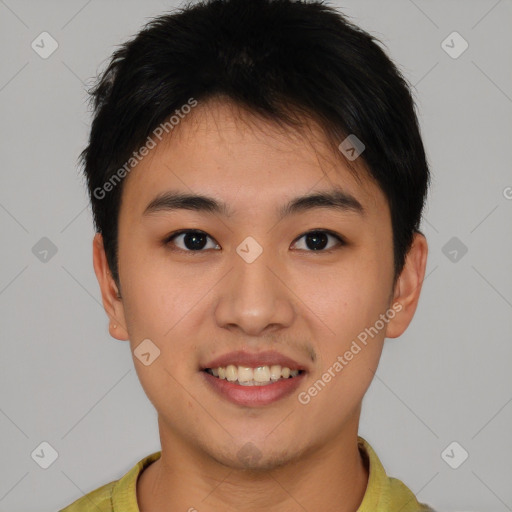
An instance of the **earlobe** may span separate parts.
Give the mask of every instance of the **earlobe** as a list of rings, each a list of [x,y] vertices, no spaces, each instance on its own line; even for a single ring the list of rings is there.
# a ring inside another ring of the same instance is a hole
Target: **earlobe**
[[[410,249],[407,255],[404,267],[397,281],[394,292],[392,303],[395,309],[400,311],[388,323],[386,331],[386,337],[391,338],[395,338],[401,335],[406,329],[412,320],[417,307],[425,274],[428,251],[428,245],[425,236],[418,232],[416,232]]]
[[[110,322],[109,329],[111,336],[119,340],[128,340],[128,335],[125,320],[123,303],[116,284],[110,272],[104,248],[102,234],[96,233],[93,240],[93,263],[94,269],[101,291],[103,305]]]

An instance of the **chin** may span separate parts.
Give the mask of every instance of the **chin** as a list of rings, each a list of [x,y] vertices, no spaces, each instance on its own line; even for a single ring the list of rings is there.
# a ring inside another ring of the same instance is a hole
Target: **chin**
[[[234,453],[232,444],[228,452],[220,453],[210,453],[210,456],[219,463],[232,469],[259,472],[264,472],[284,466],[301,456],[295,451],[292,453],[286,450],[277,451],[268,446],[260,449],[257,445],[250,441],[237,446],[241,446]]]

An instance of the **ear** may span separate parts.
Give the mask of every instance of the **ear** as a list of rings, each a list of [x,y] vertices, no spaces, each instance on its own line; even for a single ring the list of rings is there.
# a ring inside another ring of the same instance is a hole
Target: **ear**
[[[104,248],[103,239],[101,233],[96,233],[93,240],[93,263],[94,269],[101,291],[103,305],[109,319],[109,331],[111,336],[119,340],[128,340],[123,303],[116,284],[110,272]]]
[[[387,322],[386,337],[391,338],[399,337],[406,329],[410,323],[414,315],[419,299],[426,268],[428,249],[428,245],[426,239],[423,234],[417,232],[414,235],[411,247],[407,255],[404,267],[395,285],[394,294],[391,306],[396,312],[395,316]]]

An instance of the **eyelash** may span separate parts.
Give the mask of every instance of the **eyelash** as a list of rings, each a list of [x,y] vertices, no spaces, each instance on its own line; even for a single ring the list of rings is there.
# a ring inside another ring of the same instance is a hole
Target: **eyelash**
[[[335,250],[340,249],[341,247],[346,245],[346,241],[338,234],[332,231],[324,229],[315,229],[307,231],[297,238],[293,243],[297,243],[302,238],[310,234],[322,233],[333,237],[339,241],[337,245],[328,249],[320,249],[316,251],[312,250],[304,250],[305,252],[316,253],[330,253]],[[205,235],[212,240],[215,240],[205,232],[201,230],[193,229],[185,229],[173,233],[169,235],[162,241],[165,246],[170,246],[173,239],[181,235],[191,233],[197,233]],[[174,248],[175,251],[186,253],[198,253],[205,252],[205,249],[201,249],[196,251],[187,249]]]

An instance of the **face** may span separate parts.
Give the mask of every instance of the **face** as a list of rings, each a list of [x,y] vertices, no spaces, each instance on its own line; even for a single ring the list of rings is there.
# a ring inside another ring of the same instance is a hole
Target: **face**
[[[133,353],[144,339],[147,365],[134,355],[134,364],[143,387],[158,413],[161,437],[180,441],[195,451],[231,467],[274,467],[330,445],[342,432],[357,431],[360,403],[377,367],[385,336],[398,336],[412,317],[415,308],[400,302],[399,286],[393,287],[393,251],[390,213],[385,196],[360,168],[358,181],[342,161],[324,143],[320,129],[312,125],[308,136],[282,129],[235,109],[225,102],[200,105],[129,174],[125,181],[119,219],[119,273],[122,299],[110,297],[99,236],[95,240],[95,267],[112,321],[119,326],[112,335],[129,340]],[[204,195],[210,201],[192,200],[160,199],[166,194]],[[254,386],[238,384],[247,378]],[[324,194],[324,198],[303,199]]]

